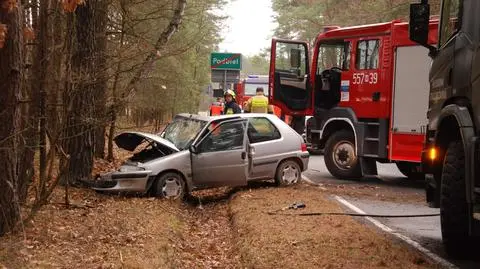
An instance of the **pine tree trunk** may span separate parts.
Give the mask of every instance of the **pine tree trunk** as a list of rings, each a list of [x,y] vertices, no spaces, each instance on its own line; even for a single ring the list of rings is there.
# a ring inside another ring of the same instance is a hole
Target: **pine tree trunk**
[[[94,1],[87,1],[84,5],[78,6],[75,12],[75,41],[73,45],[72,68],[72,72],[73,78],[65,98],[68,105],[66,122],[67,121],[65,136],[66,142],[66,153],[71,157],[61,182],[71,185],[79,185],[81,180],[90,178],[93,166],[94,149],[95,139],[94,135],[95,127],[95,83],[94,68],[95,28],[93,21],[94,10]]]
[[[19,101],[23,85],[23,69],[24,51],[22,30],[23,24],[23,15],[20,2],[17,7],[8,14],[4,9],[0,9],[0,22],[6,24],[8,28],[7,39],[5,45],[0,51],[0,121],[3,125],[0,129],[0,214],[0,235],[1,235],[11,230],[17,222],[20,216],[19,205],[18,187],[24,184],[20,182],[17,172],[19,129],[21,122],[21,118]]]
[[[99,1],[93,1],[94,5],[94,16],[95,34],[96,38],[95,43],[95,74],[96,78],[95,91],[95,97],[96,101],[95,108],[95,114],[97,118],[97,125],[95,131],[95,157],[100,158],[105,158],[105,140],[106,124],[107,120],[106,116],[106,102],[107,82],[106,67],[107,57],[106,52],[107,40],[106,36],[107,16],[107,12],[108,6],[107,1],[97,0]]]

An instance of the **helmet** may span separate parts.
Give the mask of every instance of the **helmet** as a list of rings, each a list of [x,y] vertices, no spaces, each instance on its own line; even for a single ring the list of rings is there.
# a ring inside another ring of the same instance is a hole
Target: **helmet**
[[[235,99],[236,96],[234,91],[229,89],[230,90],[227,90],[224,94],[224,96],[230,95]]]

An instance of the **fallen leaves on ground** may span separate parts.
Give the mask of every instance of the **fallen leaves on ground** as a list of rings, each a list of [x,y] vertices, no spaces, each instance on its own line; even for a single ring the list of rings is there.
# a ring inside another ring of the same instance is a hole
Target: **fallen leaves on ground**
[[[272,188],[238,193],[230,204],[234,229],[243,265],[248,268],[381,268],[438,268],[426,260],[423,256],[410,249],[403,243],[360,223],[348,216],[299,216],[269,215],[268,212],[281,209],[295,202],[304,202],[307,208],[294,210],[280,211],[280,213],[342,212],[340,206],[334,201],[329,199],[315,187],[307,185],[300,185],[292,188]]]
[[[269,183],[259,183],[242,190],[223,188],[195,192],[183,203],[170,202],[150,197],[104,195],[88,190],[71,188],[70,193],[72,207],[67,210],[63,204],[63,190],[59,188],[55,190],[51,203],[43,208],[31,223],[26,224],[22,232],[0,238],[0,264],[10,268],[311,268],[435,268],[426,259],[395,240],[346,216],[324,216],[308,217],[269,215],[268,212],[280,209],[294,202],[303,202],[308,206],[300,212],[342,212],[341,208],[316,187],[304,184],[288,188],[278,188]],[[295,213],[301,210],[288,210],[283,213]]]

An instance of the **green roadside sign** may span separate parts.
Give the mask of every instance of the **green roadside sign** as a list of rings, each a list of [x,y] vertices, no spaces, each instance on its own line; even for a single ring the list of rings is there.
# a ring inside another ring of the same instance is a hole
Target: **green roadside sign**
[[[216,70],[241,70],[241,54],[237,53],[219,53],[213,52],[215,53],[211,53],[211,57],[210,61],[211,65],[211,69]]]

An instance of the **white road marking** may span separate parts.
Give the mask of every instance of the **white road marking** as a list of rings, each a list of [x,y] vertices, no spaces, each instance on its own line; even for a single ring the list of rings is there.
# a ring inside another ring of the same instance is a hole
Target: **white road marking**
[[[302,173],[301,177],[303,181],[307,181],[306,182],[311,184],[314,185],[318,185],[318,184],[314,182],[307,177]]]
[[[417,242],[406,236],[394,231],[394,230],[387,226],[383,224],[377,220],[370,217],[364,217],[369,221],[382,230],[393,235],[402,240],[416,249],[434,261],[446,268],[459,268],[453,264],[430,251],[422,246]],[[339,196],[335,196],[335,199],[342,204],[359,214],[366,214],[364,211],[352,204],[346,200]]]

